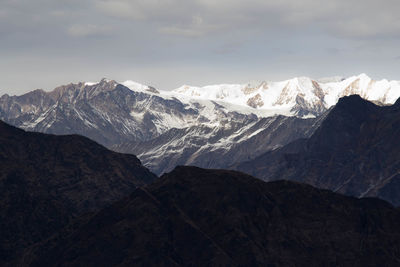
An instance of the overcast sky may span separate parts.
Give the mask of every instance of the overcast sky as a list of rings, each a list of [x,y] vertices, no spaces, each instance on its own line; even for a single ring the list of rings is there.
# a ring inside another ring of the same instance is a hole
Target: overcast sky
[[[0,0],[0,93],[19,94],[38,88],[48,90],[65,83],[83,81],[96,81],[104,77],[121,81],[130,79],[166,90],[176,88],[183,84],[202,85],[221,83],[243,83],[255,80],[278,80],[299,76],[308,76],[314,78],[330,76],[349,76],[364,72],[374,78],[400,79],[400,1],[396,0],[272,0],[41,0]]]

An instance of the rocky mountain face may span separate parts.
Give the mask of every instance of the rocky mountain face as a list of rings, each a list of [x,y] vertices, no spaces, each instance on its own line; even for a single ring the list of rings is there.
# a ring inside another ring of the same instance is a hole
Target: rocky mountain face
[[[85,213],[94,212],[129,194],[137,188],[155,180],[156,176],[143,167],[138,159],[132,155],[125,155],[110,151],[98,144],[84,137],[75,135],[59,136],[38,133],[26,132],[11,126],[0,121],[0,265],[11,260],[23,249],[48,237],[65,226],[75,218]]]
[[[395,81],[375,81],[364,75],[360,75],[337,81],[319,82],[303,77],[280,82],[263,82],[252,84],[227,84],[202,87],[184,86],[172,91],[164,91],[130,81],[120,83],[104,79],[97,83],[80,83],[61,86],[50,92],[38,90],[19,96],[3,95],[0,99],[0,119],[26,130],[57,134],[81,134],[116,151],[135,154],[142,160],[143,164],[158,174],[172,170],[176,165],[183,164],[220,168],[230,165],[237,161],[244,161],[276,148],[280,147],[296,139],[309,137],[320,121],[319,117],[335,104],[340,96],[356,93],[367,99],[384,104],[394,103],[395,99],[400,96],[400,83]]]
[[[234,166],[237,170],[241,170],[267,181],[283,179],[305,182],[315,186],[358,197],[373,196],[387,200],[398,207],[400,203],[400,99],[392,106],[378,106],[363,99],[359,96],[355,95],[341,99],[311,137],[307,139],[300,139],[274,151],[268,152],[250,161]]]
[[[2,119],[16,126],[27,130],[57,134],[78,134],[86,136],[104,145],[116,144],[130,140],[145,140],[158,135],[165,127],[165,121],[170,120],[177,124],[181,123],[186,124],[198,117],[198,112],[187,107],[177,100],[163,99],[154,95],[149,95],[142,92],[135,92],[122,85],[104,79],[99,83],[91,85],[80,83],[58,87],[54,91],[48,92],[37,90],[21,96],[9,96],[5,95],[0,98],[0,106]]]
[[[19,260],[20,266],[292,266],[387,266],[398,266],[400,256],[400,211],[384,201],[376,199],[357,199],[314,188],[308,185],[286,181],[266,183],[245,174],[229,171],[206,170],[193,167],[178,167],[173,172],[166,174],[152,184],[135,190],[130,196],[119,201],[88,218],[82,220],[49,239],[33,246]]]
[[[214,127],[206,126],[196,126],[180,129],[174,128],[156,138],[142,142],[134,142],[113,146],[112,149],[118,151],[126,153],[136,153],[146,165],[150,169],[157,174],[161,174],[170,171],[179,165],[190,165],[208,168],[227,168],[236,162],[241,162],[254,158],[263,153],[280,147],[294,140],[301,138],[309,137],[320,124],[324,116],[322,116],[317,119],[303,119],[295,117],[280,116],[282,115],[262,119],[240,123],[234,123],[230,122],[229,125],[223,125]]]

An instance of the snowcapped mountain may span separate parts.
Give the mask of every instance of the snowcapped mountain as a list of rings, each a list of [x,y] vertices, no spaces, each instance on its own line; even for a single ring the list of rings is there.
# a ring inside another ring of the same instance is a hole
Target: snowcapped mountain
[[[319,82],[306,77],[301,77],[279,82],[262,82],[258,84],[228,84],[207,86],[203,87],[183,86],[173,91],[169,94],[177,97],[193,99],[204,99],[223,102],[248,107],[255,109],[262,115],[271,114],[272,111],[282,115],[291,115],[302,116],[313,115],[317,116],[327,109],[336,104],[339,98],[345,96],[353,94],[357,94],[361,96],[366,100],[375,101],[385,104],[393,104],[400,95],[400,82],[384,80],[376,81],[372,79],[365,74],[361,74],[347,79],[341,79],[337,77],[330,79],[323,79]]]
[[[314,118],[323,114],[343,96],[357,93],[366,99],[385,104],[392,104],[400,95],[400,81],[375,81],[363,74],[346,79],[329,79],[324,82],[318,82],[309,78],[301,77],[279,82],[262,82],[255,84],[229,84],[200,87],[184,86],[172,91],[164,91],[132,81],[119,82],[104,79],[99,82],[84,82],[60,86],[49,92],[36,90],[20,96],[3,95],[0,99],[0,119],[26,130],[57,134],[81,134],[116,150],[136,154],[148,166],[158,173],[171,168],[175,164],[194,164],[203,167],[212,167],[227,166],[237,160],[243,160],[281,146],[295,139],[309,136],[320,119],[304,120],[308,118]],[[297,117],[292,119],[288,119],[279,115]],[[166,157],[161,161],[168,161],[173,163],[160,162],[160,157]]]

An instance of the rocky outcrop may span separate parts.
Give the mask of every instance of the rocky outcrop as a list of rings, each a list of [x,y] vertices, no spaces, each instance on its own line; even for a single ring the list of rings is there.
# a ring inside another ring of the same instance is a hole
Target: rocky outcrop
[[[262,107],[264,104],[264,102],[263,102],[260,94],[258,94],[252,97],[247,100],[247,105],[253,108],[255,108]]]

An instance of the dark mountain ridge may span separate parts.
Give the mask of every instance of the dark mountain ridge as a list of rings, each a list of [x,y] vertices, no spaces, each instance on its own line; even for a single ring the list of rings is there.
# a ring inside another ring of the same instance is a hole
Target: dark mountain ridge
[[[395,266],[400,264],[400,211],[384,201],[370,198],[358,199],[314,188],[308,185],[287,181],[280,181],[267,183],[240,172],[217,170],[207,170],[194,167],[178,167],[173,171],[165,175],[150,185],[135,190],[132,194],[77,225],[26,251],[20,262],[24,266],[222,266]]]
[[[396,205],[400,205],[400,100],[391,106],[378,106],[361,98],[357,95],[341,98],[341,99],[310,138],[297,140],[281,148],[264,154],[253,160],[234,166],[234,168],[268,181],[283,179],[305,182],[320,188],[326,188],[337,192],[359,197],[370,196],[376,196],[384,199]]]
[[[69,223],[72,219],[84,213],[96,211],[129,194],[136,188],[155,180],[156,176],[143,167],[140,162],[135,156],[122,154],[110,151],[93,141],[78,135],[59,136],[28,132],[16,128],[0,121],[0,226],[0,265],[2,260],[9,260],[13,257],[22,249],[46,238]]]

